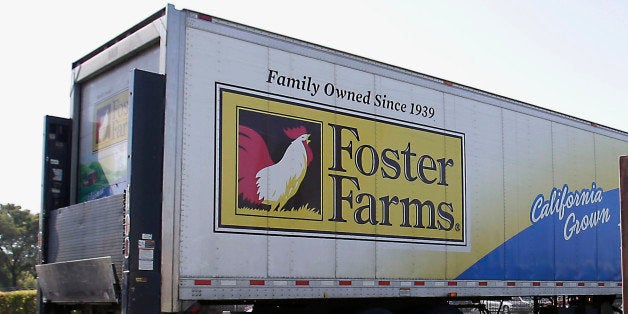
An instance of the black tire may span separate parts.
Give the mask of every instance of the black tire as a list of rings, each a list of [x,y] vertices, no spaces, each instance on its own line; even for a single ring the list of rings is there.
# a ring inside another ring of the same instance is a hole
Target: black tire
[[[508,305],[504,305],[502,308],[502,309],[501,313],[506,314],[512,313],[510,311],[510,309]]]

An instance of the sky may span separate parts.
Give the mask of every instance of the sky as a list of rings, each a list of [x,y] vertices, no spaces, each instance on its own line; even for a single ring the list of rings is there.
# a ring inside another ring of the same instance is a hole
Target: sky
[[[529,103],[628,132],[628,1],[554,0],[505,1],[499,0],[473,1],[410,1],[327,1],[244,1],[238,0],[170,1],[178,9],[189,9],[365,57]],[[0,204],[12,203],[38,213],[41,206],[43,123],[45,114],[70,118],[71,63],[75,61],[165,6],[163,1],[68,1],[13,1],[5,3],[0,13],[0,37],[2,41],[0,68],[4,77],[1,87],[3,101],[0,105],[0,141],[2,149],[0,156]]]

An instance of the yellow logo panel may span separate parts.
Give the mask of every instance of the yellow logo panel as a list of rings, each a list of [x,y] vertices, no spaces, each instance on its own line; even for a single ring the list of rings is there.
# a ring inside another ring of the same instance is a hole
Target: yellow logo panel
[[[466,216],[464,188],[464,136],[458,133],[425,127],[404,121],[276,96],[272,96],[239,88],[219,86],[217,90],[217,122],[219,126],[217,145],[220,149],[220,160],[216,168],[220,175],[218,182],[216,231],[314,237],[321,237],[466,246]]]

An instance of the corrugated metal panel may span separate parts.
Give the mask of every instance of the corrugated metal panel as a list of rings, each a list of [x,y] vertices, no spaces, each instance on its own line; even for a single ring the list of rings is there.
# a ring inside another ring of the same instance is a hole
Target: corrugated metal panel
[[[108,197],[50,211],[49,224],[49,233],[50,231],[48,256],[46,263],[61,262],[100,257],[110,256],[115,266],[118,277],[122,271],[124,240],[124,214],[125,194]]]

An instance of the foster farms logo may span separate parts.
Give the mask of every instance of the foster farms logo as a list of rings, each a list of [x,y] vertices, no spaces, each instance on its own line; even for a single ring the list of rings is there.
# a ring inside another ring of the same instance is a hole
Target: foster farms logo
[[[453,227],[460,231],[461,225],[455,221],[453,203],[446,200],[438,201],[393,195],[380,195],[374,190],[369,191],[367,187],[361,188],[360,178],[376,177],[383,184],[398,184],[397,180],[407,184],[448,186],[446,172],[456,164],[452,158],[435,158],[428,154],[418,156],[413,150],[412,145],[408,140],[406,147],[385,147],[379,152],[373,144],[360,142],[359,128],[329,123],[333,135],[332,160],[329,176],[333,184],[333,215],[330,221],[347,222],[344,216],[344,207],[355,208],[352,219],[359,224],[365,224],[391,226],[391,211],[401,211],[401,220],[396,222],[401,227],[451,231]],[[353,172],[346,168],[353,168]],[[424,215],[424,210],[429,215]],[[377,188],[377,184],[371,187]]]
[[[467,242],[464,191],[464,135],[448,131],[420,127],[414,124],[305,102],[246,90],[241,88],[219,86],[217,90],[217,122],[220,127],[217,145],[220,149],[218,184],[215,231],[221,232],[253,233],[313,237],[322,237],[466,246]]]

